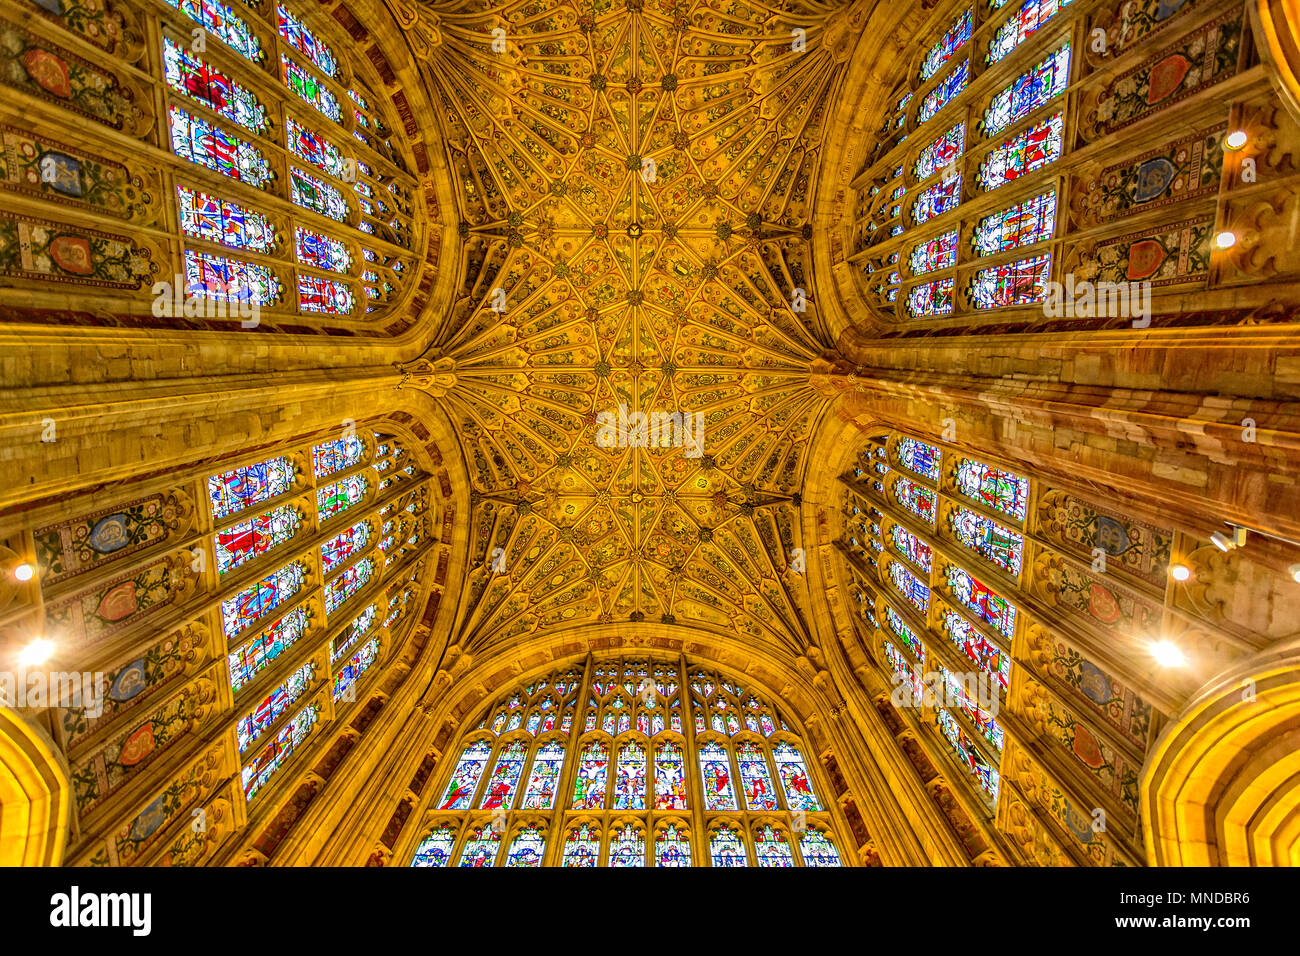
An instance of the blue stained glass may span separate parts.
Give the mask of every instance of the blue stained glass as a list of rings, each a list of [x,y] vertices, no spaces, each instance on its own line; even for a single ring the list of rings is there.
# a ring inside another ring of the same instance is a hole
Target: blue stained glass
[[[969,61],[963,61],[936,86],[923,100],[918,112],[918,125],[929,120],[958,95],[966,87],[969,77]]]
[[[908,478],[899,477],[895,481],[893,489],[895,498],[904,508],[921,518],[930,526],[934,525],[937,512],[937,501],[934,491]]]
[[[963,151],[965,139],[965,122],[960,122],[940,136],[920,153],[914,168],[918,181],[923,181],[951,164]]]
[[[585,822],[571,829],[565,841],[562,866],[569,867],[597,867],[600,850],[600,836],[599,829]]]
[[[792,850],[786,833],[766,823],[758,828],[754,838],[757,862],[758,867],[793,867],[794,863]]]
[[[1056,190],[1052,189],[1040,195],[1011,206],[982,219],[975,228],[973,236],[973,246],[979,256],[991,255],[1050,239],[1054,233],[1057,202]]]
[[[492,825],[488,824],[471,830],[461,851],[459,867],[485,868],[494,866],[500,848],[501,832]]]
[[[289,12],[283,4],[277,4],[277,30],[293,48],[308,56],[312,62],[327,75],[333,78],[338,76],[339,70],[338,62],[331,48],[313,34],[304,22]]]
[[[1057,113],[1012,137],[991,152],[979,169],[978,180],[983,190],[990,191],[1043,167],[1060,158],[1063,147],[1063,114]]]
[[[289,150],[303,160],[334,176],[343,177],[346,171],[346,161],[342,153],[322,135],[298,123],[291,117],[286,117],[286,137]]]
[[[931,272],[952,267],[956,261],[958,238],[957,230],[953,229],[914,246],[909,256],[909,264],[914,275],[921,275]]]
[[[912,317],[920,317],[946,315],[952,313],[955,287],[955,280],[951,277],[946,277],[913,287],[909,292],[907,300],[907,310]]]
[[[555,741],[551,741],[541,745],[534,759],[521,805],[522,810],[549,810],[553,808],[557,793],[559,780],[565,757],[565,744]]]
[[[332,665],[345,654],[356,641],[367,634],[373,626],[378,614],[378,604],[372,603],[356,617],[347,630],[332,640],[330,660]]]
[[[305,607],[299,606],[268,625],[256,637],[227,656],[233,692],[238,692],[305,633],[310,619]]]
[[[712,867],[747,867],[749,864],[747,851],[738,829],[723,823],[710,834],[710,854]]]
[[[536,823],[523,826],[516,834],[507,851],[505,867],[540,867],[545,850],[546,828]]]
[[[208,477],[208,491],[213,519],[220,519],[285,493],[292,488],[294,480],[294,466],[287,456],[279,456]]]
[[[890,629],[913,653],[922,667],[925,667],[926,655],[924,645],[899,614],[892,607],[885,605],[885,618]]]
[[[674,741],[664,741],[657,746],[655,758],[655,779],[654,808],[658,810],[683,810],[687,809],[686,784],[686,767],[681,745]]]
[[[643,832],[639,827],[629,825],[615,827],[610,841],[609,866],[613,868],[637,868],[645,866],[645,842]]]
[[[222,602],[221,609],[226,637],[231,638],[236,636],[257,620],[296,594],[304,582],[305,570],[299,562],[293,562]]]
[[[299,262],[312,267],[345,274],[351,266],[352,257],[346,244],[340,240],[300,227],[296,231],[296,251]]]
[[[528,748],[526,743],[516,740],[505,744],[498,756],[496,765],[489,779],[479,809],[493,810],[498,808],[511,809],[522,774]]]
[[[956,207],[961,201],[961,191],[962,177],[960,171],[927,188],[919,194],[911,212],[914,224],[921,224]]]
[[[488,742],[479,740],[472,743],[465,748],[453,771],[439,804],[439,810],[468,810],[491,755],[491,746]]]
[[[167,4],[201,25],[236,52],[255,63],[262,59],[260,42],[249,26],[226,5],[214,0],[162,0]]]
[[[353,311],[355,299],[351,289],[347,283],[310,275],[299,275],[298,280],[299,306],[301,310],[328,314],[347,315]]]
[[[777,769],[778,777],[783,787],[788,807],[791,812],[805,811],[810,812],[819,812],[824,809],[817,798],[802,756],[796,747],[786,742],[779,742],[773,748],[773,754]]]
[[[920,70],[920,78],[923,82],[934,76],[943,65],[948,62],[957,50],[970,40],[972,29],[972,11],[968,9],[956,19],[944,34],[927,53]]]
[[[373,572],[373,560],[367,557],[347,568],[325,586],[324,595],[326,613],[329,614],[341,606],[369,581]]]
[[[602,741],[597,740],[586,743],[580,752],[572,804],[572,809],[603,809],[606,794],[608,770],[608,746]]]
[[[885,656],[891,666],[895,679],[895,684],[899,686],[906,685],[910,693],[912,702],[923,701],[924,686],[905,658],[892,643],[886,641],[884,645]]]
[[[274,272],[266,266],[187,249],[183,255],[188,295],[231,303],[247,303],[260,306],[274,305],[280,299],[282,288]]]
[[[318,516],[322,522],[339,514],[363,500],[367,489],[366,479],[358,474],[353,474],[317,490]]]
[[[996,95],[985,112],[983,122],[985,135],[994,135],[1006,129],[1065,91],[1069,81],[1070,45],[1066,44]]]
[[[178,205],[181,227],[187,236],[263,254],[272,252],[277,244],[274,228],[266,216],[244,206],[183,186],[177,186]]]
[[[274,722],[282,714],[305,693],[314,677],[315,665],[309,662],[297,670],[259,703],[252,713],[244,717],[236,726],[239,753],[243,754]]]
[[[170,38],[163,36],[164,79],[172,90],[197,102],[229,120],[255,133],[263,133],[268,125],[266,111],[252,92]]]
[[[317,705],[313,704],[307,706],[286,724],[275,738],[256,758],[253,762],[242,769],[242,783],[246,799],[251,801],[266,784],[280,767],[284,765],[316,724],[318,713]]]
[[[1046,295],[1047,284],[1050,279],[1051,259],[1050,254],[1043,254],[1018,261],[988,268],[976,273],[970,291],[971,301],[977,309],[987,309],[1042,302]]]
[[[746,808],[755,811],[771,811],[779,809],[776,792],[772,784],[765,755],[757,744],[743,740],[737,747],[736,755]]]
[[[726,750],[716,742],[708,741],[701,745],[699,751],[699,759],[702,776],[706,809],[710,811],[729,810],[738,809],[731,779],[730,760]]]
[[[939,708],[935,713],[937,723],[943,735],[949,742],[957,756],[958,760],[976,780],[980,787],[996,803],[1000,780],[998,772],[987,760],[966,734],[952,714],[945,709]]]
[[[956,508],[949,515],[949,523],[954,535],[963,545],[979,554],[1003,570],[1016,576],[1021,572],[1023,539],[1018,533],[978,513],[966,508]]]
[[[368,522],[362,521],[343,531],[321,545],[322,572],[328,575],[349,558],[359,553],[368,543],[370,536],[370,526]]]
[[[947,609],[943,616],[943,626],[953,643],[985,672],[997,678],[1004,693],[1009,689],[1011,664],[1009,656],[992,643],[973,625],[958,613]]]
[[[312,106],[326,117],[336,122],[341,122],[342,113],[337,98],[309,72],[282,54],[281,59],[283,80],[288,88],[295,93],[306,103]]]
[[[939,664],[939,672],[943,681],[945,690],[945,699],[962,711],[977,729],[1000,753],[1004,745],[1004,732],[993,716],[978,706],[976,699],[965,685],[943,666]]]
[[[361,439],[354,434],[347,437],[328,441],[314,446],[312,451],[314,475],[318,478],[322,478],[360,463],[364,456],[365,446]]]
[[[950,565],[945,574],[949,589],[955,599],[1005,636],[1009,638],[1014,636],[1017,609],[1002,597],[965,571]]]
[[[838,851],[828,835],[820,830],[809,828],[800,836],[800,848],[805,866],[810,867],[841,867],[842,863]]]
[[[411,865],[413,867],[445,867],[449,865],[456,838],[456,828],[450,825],[445,825],[435,829],[419,846],[416,850]]]
[[[290,166],[290,194],[293,202],[302,207],[338,222],[346,222],[349,212],[349,207],[343,193],[331,184],[325,183],[315,176]]]
[[[172,149],[178,157],[223,175],[265,190],[274,177],[270,163],[260,151],[249,143],[230,134],[206,120],[174,106],[170,108]]]
[[[938,481],[941,452],[938,447],[909,437],[903,437],[897,442],[895,453],[901,465],[914,473],[934,481]]]
[[[895,588],[923,615],[928,612],[929,602],[929,588],[915,575],[899,562],[895,561],[890,563],[888,570],[888,574]]]
[[[655,862],[657,867],[676,868],[691,866],[691,851],[689,834],[686,828],[670,822],[657,834],[655,842]]]
[[[645,808],[646,778],[647,759],[644,745],[636,741],[628,741],[621,744],[615,766],[615,791],[613,808],[617,810],[641,810]]]
[[[301,516],[293,505],[283,505],[262,514],[248,517],[214,535],[215,555],[219,574],[224,574],[290,540],[297,532],[301,525]]]
[[[1069,4],[1072,0],[1026,0],[1018,12],[1014,13],[998,30],[994,38],[990,43],[986,60],[991,64],[1001,60],[1057,13],[1063,7]]]
[[[890,539],[894,546],[904,557],[921,570],[928,573],[931,569],[932,559],[932,550],[929,545],[900,525],[895,524],[890,527]]]
[[[1017,520],[1023,520],[1026,515],[1029,484],[1027,479],[971,459],[958,459],[956,482],[959,491],[972,500],[980,502]]]

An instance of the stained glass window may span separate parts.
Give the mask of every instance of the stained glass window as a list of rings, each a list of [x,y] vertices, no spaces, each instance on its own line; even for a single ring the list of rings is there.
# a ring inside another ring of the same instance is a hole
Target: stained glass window
[[[996,801],[1000,781],[998,773],[962,728],[956,718],[947,710],[938,707],[935,712],[936,723],[956,754],[960,763],[970,772],[980,787],[992,801]]]
[[[213,519],[220,519],[269,500],[290,490],[294,481],[294,468],[289,458],[282,455],[208,477],[208,490]]]
[[[312,451],[314,475],[318,478],[322,478],[341,470],[354,466],[362,461],[365,451],[365,447],[361,439],[354,434],[344,438],[328,441],[314,446]]]
[[[267,217],[261,213],[227,200],[183,186],[177,186],[178,204],[181,228],[187,236],[257,253],[268,253],[273,251],[277,243],[274,229]]]
[[[557,741],[550,741],[540,747],[533,762],[521,806],[525,810],[550,810],[554,805],[561,771],[564,763],[565,745]]]
[[[687,810],[686,781],[686,766],[681,745],[675,741],[664,741],[657,745],[655,753],[655,809],[666,810]]]
[[[921,224],[956,207],[961,201],[961,172],[956,170],[952,176],[948,176],[920,193],[912,210],[914,224]]]
[[[266,189],[274,177],[270,162],[258,149],[246,141],[230,134],[202,118],[194,116],[174,105],[170,110],[172,148],[178,157],[223,175],[262,189]]]
[[[460,810],[469,808],[491,755],[492,749],[487,741],[476,741],[466,747],[456,765],[439,804],[439,810]]]
[[[918,111],[918,125],[927,121],[935,115],[965,88],[969,77],[969,61],[964,61],[951,72],[924,98]]]
[[[355,302],[353,292],[348,284],[340,281],[307,275],[298,275],[298,290],[299,308],[306,311],[328,314],[345,315],[350,314],[353,310]]]
[[[1011,137],[991,152],[979,169],[978,180],[983,190],[990,191],[1051,163],[1060,157],[1063,146],[1063,114],[1058,113]]]
[[[331,652],[330,659],[332,664],[342,657],[356,641],[367,634],[374,625],[378,612],[378,604],[372,603],[355,618],[348,628],[331,642]]]
[[[737,761],[747,810],[770,811],[778,809],[776,792],[772,784],[765,755],[759,745],[747,741],[739,744],[737,748]]]
[[[954,229],[936,236],[919,244],[913,248],[909,256],[909,264],[914,275],[921,275],[938,270],[950,268],[955,264],[958,240],[958,232]]]
[[[805,866],[814,867],[838,867],[842,866],[839,854],[833,842],[825,832],[817,829],[809,828],[800,836],[800,850]]]
[[[915,575],[910,572],[900,562],[894,561],[889,564],[888,573],[890,579],[895,588],[923,615],[928,612],[929,600],[929,588]]]
[[[598,739],[587,743],[580,752],[572,804],[572,809],[600,809],[604,806],[608,773],[608,761],[609,749],[607,744]]]
[[[732,783],[729,757],[726,749],[716,742],[709,741],[700,745],[699,758],[704,789],[705,807],[708,811],[734,810],[738,808]]]
[[[600,830],[588,823],[581,823],[570,830],[565,840],[562,865],[568,867],[597,867],[600,851]]]
[[[507,852],[505,866],[510,867],[540,867],[544,856],[546,830],[541,824],[525,824],[515,835]]]
[[[983,125],[985,135],[994,135],[1008,128],[1065,91],[1069,81],[1070,45],[1066,44],[1013,82],[994,97],[984,114]]]
[[[974,231],[973,245],[978,255],[991,255],[1050,239],[1054,233],[1057,200],[1056,191],[1053,189],[986,217],[979,222]]]
[[[979,309],[987,309],[1041,302],[1046,296],[1047,284],[1050,280],[1051,258],[1047,253],[1010,263],[991,267],[976,273],[970,291],[971,302]]]
[[[689,834],[685,827],[674,824],[668,824],[656,835],[655,846],[655,858],[657,867],[691,867],[691,852]]]
[[[932,548],[922,540],[900,525],[891,525],[889,533],[890,539],[896,549],[901,554],[915,566],[921,570],[928,573],[931,567],[932,557]]]
[[[959,16],[927,53],[920,70],[920,78],[923,82],[934,76],[943,65],[948,62],[957,50],[970,40],[972,29],[972,11],[968,9]]]
[[[277,28],[280,35],[286,39],[290,46],[309,57],[313,64],[328,76],[337,77],[339,73],[338,61],[329,46],[317,38],[302,21],[287,10],[283,4],[276,4]]]
[[[947,610],[943,616],[943,627],[955,645],[985,672],[997,678],[1004,692],[1009,688],[1011,664],[1009,656],[989,641],[977,628],[955,611]]]
[[[262,58],[260,42],[250,28],[230,7],[215,0],[162,0],[190,18],[242,56],[254,62],[259,62]]]
[[[627,741],[620,745],[615,769],[616,777],[615,784],[614,809],[623,810],[639,810],[645,808],[646,772],[646,748],[638,741]]]
[[[312,106],[329,119],[340,123],[342,114],[338,101],[331,91],[318,81],[316,77],[283,54],[281,55],[282,77],[287,87],[296,94],[306,103]]]
[[[755,833],[754,839],[757,863],[758,867],[794,867],[792,850],[786,832],[765,823]]]
[[[422,841],[416,851],[411,866],[416,867],[445,867],[449,865],[452,851],[455,843],[456,830],[453,826],[445,825],[436,828]]]
[[[801,811],[816,812],[822,809],[813,788],[802,756],[792,744],[780,742],[773,747],[773,754],[777,769],[778,777],[784,790],[788,808],[792,811]]]
[[[343,241],[300,227],[296,231],[296,251],[299,262],[319,269],[346,274],[351,264],[351,255]]]
[[[283,505],[262,514],[247,518],[217,533],[214,537],[218,573],[225,574],[262,555],[292,538],[301,526],[301,516],[293,505]]]
[[[960,710],[999,753],[1004,747],[1004,734],[1002,729],[993,718],[990,713],[979,706],[979,693],[978,686],[969,686],[961,681],[951,672],[940,664],[939,671],[944,684],[946,701]],[[971,685],[977,685],[978,681],[972,680]]]
[[[638,827],[631,825],[615,826],[610,842],[609,867],[633,868],[645,866],[645,841],[643,831]]]
[[[949,588],[955,599],[974,612],[983,620],[1008,638],[1014,635],[1017,609],[1003,598],[967,572],[951,565],[945,575]]]
[[[950,527],[957,540],[1003,570],[1015,575],[1019,574],[1021,569],[1023,540],[1020,534],[978,513],[966,508],[957,508],[950,513],[948,519]]]
[[[301,564],[294,562],[251,585],[222,603],[221,609],[226,637],[235,637],[257,620],[296,594],[304,581],[305,571]]]
[[[951,276],[913,287],[907,297],[907,310],[912,317],[923,317],[950,314],[953,310],[953,300],[955,281]]]
[[[295,204],[323,216],[338,222],[343,222],[348,219],[350,207],[342,192],[334,186],[326,183],[311,174],[290,166],[290,197]]]
[[[229,669],[231,677],[232,691],[238,692],[282,653],[305,633],[309,620],[308,610],[301,606],[293,609],[271,623],[254,638],[229,655]]]
[[[281,297],[282,288],[276,275],[269,267],[187,249],[184,253],[184,263],[187,292],[192,295],[223,302],[233,303],[237,302],[260,306],[274,305]]]
[[[492,824],[472,828],[462,848],[458,867],[493,867],[500,848],[501,832]]]
[[[990,64],[1001,60],[1057,13],[1060,8],[1069,4],[1072,0],[1025,0],[1020,9],[1004,22],[990,43],[986,59]]]
[[[280,731],[273,740],[259,753],[254,761],[242,768],[242,784],[246,800],[252,800],[281,766],[285,764],[294,751],[309,734],[316,723],[319,711],[314,703],[300,710]]]
[[[321,134],[297,122],[291,117],[286,117],[286,136],[289,150],[303,160],[336,177],[344,177],[347,171],[347,166],[345,158],[339,149]]]
[[[895,450],[899,463],[904,467],[921,476],[937,481],[939,476],[939,465],[941,458],[941,453],[938,447],[912,438],[903,437],[898,440]]]
[[[265,108],[252,92],[170,38],[163,36],[163,63],[165,80],[172,90],[212,110],[221,116],[254,133],[264,133],[268,122]]]
[[[301,698],[314,678],[315,666],[312,662],[301,667],[263,699],[251,713],[243,718],[236,726],[239,753],[243,754],[291,705]]]
[[[339,514],[358,503],[364,498],[367,488],[367,481],[362,475],[353,474],[317,490],[318,518],[323,522]]]
[[[349,691],[377,659],[380,646],[378,638],[374,638],[361,647],[345,667],[335,678],[333,688],[333,697],[336,702],[350,696]]]
[[[749,865],[748,854],[738,829],[726,824],[722,824],[714,829],[710,835],[710,858],[713,867],[745,867]]]
[[[321,545],[322,571],[327,574],[338,568],[344,561],[360,552],[368,543],[370,536],[370,523],[363,521],[338,534]]]
[[[1027,479],[971,459],[958,459],[956,478],[956,484],[960,492],[972,500],[980,502],[1017,520],[1024,520],[1026,513],[1029,484]]]
[[[368,557],[347,568],[327,584],[324,590],[325,613],[330,614],[341,606],[359,591],[370,579],[374,569],[372,559]]]
[[[894,608],[885,605],[885,619],[890,629],[913,653],[917,658],[920,664],[924,667],[926,658],[925,649],[920,640]]]
[[[895,479],[893,490],[894,496],[898,503],[907,510],[916,515],[932,527],[935,523],[937,511],[937,498],[933,490],[909,478],[900,477]]]

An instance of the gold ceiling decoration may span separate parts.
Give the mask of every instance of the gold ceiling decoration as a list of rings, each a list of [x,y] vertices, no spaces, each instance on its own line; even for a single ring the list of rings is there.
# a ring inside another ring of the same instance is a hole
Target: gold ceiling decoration
[[[763,5],[722,0],[570,3],[524,0],[496,5],[461,3],[420,6],[439,34],[424,63],[457,182],[465,272],[459,298],[423,359],[403,366],[404,386],[425,388],[442,401],[458,433],[474,486],[472,554],[460,630],[476,647],[555,627],[627,621],[679,623],[803,645],[804,578],[791,570],[809,435],[828,401],[810,386],[810,364],[825,353],[810,272],[808,189],[816,177],[824,107],[839,75],[844,10],[821,4]],[[602,412],[624,413],[702,414],[704,447],[603,447],[597,440]]]

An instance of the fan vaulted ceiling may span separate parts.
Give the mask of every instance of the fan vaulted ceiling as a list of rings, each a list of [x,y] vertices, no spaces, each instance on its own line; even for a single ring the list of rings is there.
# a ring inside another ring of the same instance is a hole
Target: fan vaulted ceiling
[[[457,301],[411,379],[438,395],[458,432],[473,486],[470,572],[465,580],[459,633],[478,647],[552,628],[626,621],[678,623],[800,645],[807,597],[802,576],[790,570],[808,441],[827,401],[810,387],[809,362],[824,352],[811,284],[808,202],[817,167],[823,114],[839,68],[824,39],[832,7],[731,2],[518,2],[498,4],[430,4],[418,13],[436,39],[424,63],[458,191],[463,280]],[[691,458],[684,448],[602,448],[596,442],[597,414],[628,410],[704,413],[704,455]]]

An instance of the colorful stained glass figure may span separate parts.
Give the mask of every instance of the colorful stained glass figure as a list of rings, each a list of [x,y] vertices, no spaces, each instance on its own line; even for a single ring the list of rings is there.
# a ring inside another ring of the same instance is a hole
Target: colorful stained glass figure
[[[236,637],[253,623],[296,594],[300,589],[305,579],[305,570],[302,564],[293,562],[222,602],[221,610],[226,638]]]
[[[305,265],[346,275],[351,265],[352,257],[347,245],[340,240],[300,227],[296,231],[296,250],[298,261]]]
[[[600,850],[600,832],[598,828],[584,822],[572,828],[566,836],[562,861],[563,867],[597,867]]]
[[[318,518],[323,522],[343,512],[363,500],[368,486],[365,477],[355,473],[317,490]]]
[[[739,829],[723,823],[710,833],[710,856],[712,867],[747,867],[749,863],[747,851]]]
[[[341,122],[342,112],[338,101],[334,94],[309,72],[281,53],[282,78],[286,86],[306,103],[334,122]]]
[[[921,192],[912,208],[913,223],[919,225],[958,206],[961,200],[961,183],[962,179],[960,170],[956,170],[950,175]]]
[[[989,45],[986,61],[990,64],[1000,61],[1056,14],[1060,8],[1069,4],[1072,0],[1025,0],[1020,9],[1004,22]]]
[[[299,308],[304,311],[327,314],[346,315],[354,311],[355,299],[352,289],[347,283],[336,280],[307,275],[298,275],[298,290]]]
[[[276,24],[278,33],[286,39],[290,46],[307,56],[315,66],[331,78],[336,78],[339,73],[338,61],[330,47],[314,35],[304,22],[288,11],[283,4],[276,4]]]
[[[899,439],[895,449],[895,453],[899,464],[918,475],[933,480],[938,481],[941,452],[938,447],[912,438],[905,437]]]
[[[456,829],[448,824],[434,829],[417,847],[411,865],[413,867],[445,867],[449,865],[456,838]]]
[[[332,664],[344,656],[354,643],[369,632],[374,626],[378,612],[378,604],[372,603],[357,616],[346,630],[331,641],[331,651],[330,660]]]
[[[290,197],[295,204],[323,216],[338,222],[345,222],[349,214],[349,205],[342,192],[332,185],[328,184],[311,174],[290,166]]]
[[[645,840],[643,831],[635,825],[615,826],[611,836],[609,850],[609,867],[636,868],[645,866]]]
[[[340,150],[321,134],[296,122],[292,117],[286,117],[286,139],[289,150],[304,161],[336,177],[343,177],[347,170],[346,159]]]
[[[970,288],[971,302],[979,309],[989,309],[1009,306],[1034,304],[1044,300],[1051,272],[1051,257],[1049,252],[1011,263],[991,267],[977,272]]]
[[[212,516],[216,521],[285,493],[292,487],[294,479],[294,468],[288,456],[278,456],[208,477],[208,490]]]
[[[287,762],[295,750],[308,735],[317,722],[318,712],[317,704],[310,704],[297,713],[279,732],[276,736],[257,756],[252,762],[242,768],[242,784],[246,800],[252,800],[269,781],[278,769]]]
[[[545,849],[546,828],[540,824],[532,823],[522,826],[515,835],[507,851],[505,863],[505,867],[541,867]]]
[[[266,110],[253,93],[168,36],[163,36],[163,56],[164,78],[172,90],[212,110],[219,115],[254,133],[264,133],[268,124]]]
[[[937,499],[934,491],[909,478],[897,477],[893,486],[894,497],[900,505],[910,512],[916,515],[933,528],[937,512]]]
[[[607,785],[609,749],[605,741],[593,740],[583,745],[579,755],[573,795],[572,809],[602,809],[604,805]]]
[[[788,808],[792,812],[803,811],[818,812],[823,809],[813,789],[802,755],[793,745],[785,742],[779,742],[773,746],[773,754],[777,769],[778,777],[784,789]]]
[[[1069,83],[1070,46],[1068,42],[997,94],[990,103],[983,116],[983,128],[985,135],[996,135],[1048,103],[1052,99],[1064,92]]]
[[[943,616],[943,628],[957,647],[984,672],[996,677],[1004,694],[1009,688],[1011,665],[1010,657],[987,639],[976,627],[955,611],[947,610]]]
[[[1014,636],[1017,608],[967,572],[954,566],[948,566],[945,576],[950,591],[956,600],[975,613],[984,621],[1009,638]]]
[[[374,570],[372,558],[366,557],[344,570],[327,584],[324,589],[324,602],[327,615],[338,609],[359,591],[370,579]]]
[[[540,746],[533,761],[521,805],[522,810],[549,810],[553,808],[557,793],[558,784],[565,757],[565,744],[555,741],[549,741]]]
[[[245,303],[258,306],[276,305],[281,296],[282,288],[276,275],[269,267],[187,249],[184,253],[184,263],[187,293],[192,296],[228,303]]]
[[[890,527],[889,535],[891,542],[897,550],[901,554],[915,566],[926,573],[930,570],[932,562],[932,548],[922,540],[901,526],[895,524]]]
[[[1063,145],[1063,114],[1059,112],[1010,138],[992,151],[980,167],[978,174],[979,185],[986,191],[990,191],[1050,164],[1061,156]]]
[[[769,824],[764,824],[755,831],[754,839],[756,860],[759,867],[793,867],[794,863],[792,850],[788,837],[784,831]]]
[[[908,294],[907,308],[910,315],[916,318],[951,314],[953,309],[955,281],[951,276],[913,287]]]
[[[668,823],[655,836],[655,865],[659,867],[691,867],[691,851],[688,831],[684,826]]]
[[[312,451],[314,475],[319,479],[346,468],[352,467],[361,462],[365,453],[365,446],[361,439],[355,435],[325,442],[314,446]]]
[[[948,740],[959,761],[976,780],[981,789],[996,803],[1000,780],[997,770],[988,761],[961,727],[956,718],[946,709],[938,708],[935,712],[936,723],[944,737]]]
[[[965,140],[965,125],[962,121],[954,126],[921,151],[914,168],[917,181],[923,181],[951,164],[963,151]]]
[[[913,247],[909,255],[909,264],[913,275],[921,275],[931,272],[952,267],[956,261],[958,238],[958,231],[954,229],[933,237]]]
[[[926,656],[924,645],[899,614],[891,607],[886,604],[885,609],[886,622],[891,630],[914,654],[923,668],[925,666]]]
[[[1023,539],[1020,534],[970,509],[957,507],[949,514],[948,521],[953,534],[961,543],[1008,573],[1018,576],[1022,566]]]
[[[705,808],[709,811],[721,811],[738,809],[732,782],[730,760],[725,748],[712,740],[702,744],[699,749],[699,760],[703,781]]]
[[[963,681],[946,668],[939,664],[939,671],[944,685],[945,701],[951,706],[957,707],[998,752],[1002,751],[1004,744],[1004,732],[989,712],[979,706],[979,691],[977,675],[970,673],[968,681]]]
[[[322,572],[328,574],[338,568],[344,561],[360,552],[369,541],[371,529],[368,522],[362,521],[333,537],[321,545]]]
[[[214,542],[218,573],[225,574],[255,558],[263,555],[294,537],[301,526],[301,515],[293,505],[283,505],[261,514],[247,518],[217,533],[214,537]]]
[[[687,810],[686,781],[686,766],[682,746],[677,741],[663,741],[658,744],[655,753],[655,776],[654,807],[658,810]]]
[[[899,687],[906,685],[906,689],[911,695],[910,702],[918,706],[924,698],[925,689],[918,675],[912,668],[899,650],[892,643],[885,641],[884,646],[885,656],[890,665],[894,675],[894,684]]]
[[[900,562],[894,561],[889,564],[888,575],[895,588],[923,615],[928,614],[929,600],[929,587],[913,574]]]
[[[1026,515],[1029,484],[1027,479],[971,459],[962,458],[957,461],[956,486],[963,495],[1018,520],[1023,520]]]
[[[981,256],[996,254],[1050,239],[1054,233],[1057,202],[1056,190],[1052,189],[1040,195],[1016,204],[982,219],[975,228],[972,243],[977,254]]]
[[[838,867],[842,866],[841,858],[834,844],[826,832],[810,827],[803,832],[800,837],[800,850],[805,867]]]
[[[972,10],[966,9],[951,25],[927,53],[921,65],[919,79],[924,82],[934,76],[971,37],[972,29]]]
[[[177,156],[215,172],[265,190],[275,177],[270,162],[256,147],[200,117],[196,117],[174,105],[170,108],[172,149]]]
[[[210,33],[237,53],[255,63],[262,59],[260,41],[252,30],[230,7],[215,0],[162,0],[166,3],[201,25]]]
[[[332,693],[336,702],[345,699],[351,700],[355,698],[354,685],[373,664],[377,658],[380,646],[378,638],[373,638],[360,648],[344,668],[335,676]]]
[[[752,742],[743,741],[738,745],[736,753],[746,809],[758,811],[772,811],[778,809],[776,790],[772,785],[766,758],[761,747]]]
[[[178,206],[182,231],[187,236],[257,253],[271,253],[277,244],[274,227],[265,215],[235,203],[183,186],[177,186]]]
[[[463,810],[469,808],[491,756],[491,743],[481,740],[470,743],[461,754],[439,804],[439,810]]]
[[[501,833],[495,826],[490,824],[472,828],[469,833],[461,851],[458,867],[469,867],[482,868],[494,866],[500,849]]]
[[[615,790],[613,808],[617,810],[640,810],[645,808],[646,778],[647,759],[645,746],[638,741],[626,741],[620,745],[615,766]]]
[[[256,636],[228,656],[228,660],[232,691],[237,693],[306,632],[309,621],[308,611],[302,606],[293,609],[271,623]]]
[[[958,95],[966,87],[969,77],[969,60],[961,63],[925,96],[918,110],[917,123],[919,125],[929,120]]]
[[[309,662],[298,669],[261,701],[252,712],[240,720],[236,727],[239,753],[243,754],[291,705],[301,698],[314,678],[315,665]]]

